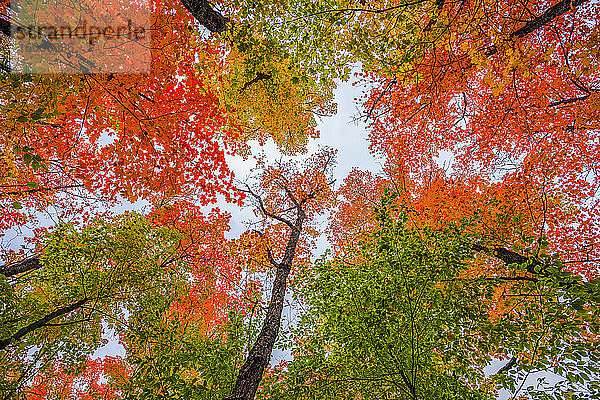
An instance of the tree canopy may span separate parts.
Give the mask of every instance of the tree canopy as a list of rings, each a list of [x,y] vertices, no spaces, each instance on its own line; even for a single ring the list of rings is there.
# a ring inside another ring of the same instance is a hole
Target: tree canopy
[[[600,13],[598,1],[428,0],[297,0],[256,2],[241,0],[136,0],[127,2],[29,4],[3,1],[0,19],[0,236],[0,397],[8,399],[113,399],[196,398],[239,400],[278,399],[593,399],[600,396],[599,310],[600,300],[600,113]],[[324,147],[308,155],[309,144],[319,143],[318,121],[336,113],[336,86],[346,80],[362,88],[355,118],[365,120],[370,152],[382,159],[381,171],[354,171],[335,180],[336,149]],[[108,68],[111,35],[83,37],[78,51],[63,51],[57,69],[48,72],[45,56],[15,58],[26,47],[18,38],[38,40],[46,51],[58,49],[60,36],[43,26],[34,31],[25,15],[62,24],[89,17],[130,26],[147,14],[147,42],[124,41],[114,47],[121,71]],[[232,216],[221,210],[226,207],[251,207],[255,217],[242,233],[229,233]],[[239,180],[228,161],[237,156],[258,160],[246,181]],[[253,147],[273,142],[283,155],[278,161],[252,154]],[[132,68],[148,56],[145,73]],[[316,254],[317,243],[326,242],[327,252]],[[278,365],[273,362],[274,353],[287,354]]]

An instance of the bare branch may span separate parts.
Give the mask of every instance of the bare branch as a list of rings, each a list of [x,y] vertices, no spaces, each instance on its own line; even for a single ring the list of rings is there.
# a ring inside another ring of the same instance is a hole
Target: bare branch
[[[22,273],[40,268],[40,264],[39,255],[36,255],[25,259],[11,264],[0,266],[0,273],[7,277],[11,277]]]
[[[192,15],[196,20],[210,31],[214,33],[220,33],[226,30],[229,19],[225,17],[211,7],[210,3],[206,0],[180,0],[184,6]]]
[[[517,358],[513,356],[509,361],[508,363],[498,370],[499,371],[495,373],[494,376],[497,376],[509,371],[512,367],[516,365],[517,361]]]
[[[246,185],[246,189],[238,189],[241,191],[249,194],[255,198],[258,202],[258,205],[261,212],[266,216],[286,224],[293,230],[296,229],[293,223],[289,221],[289,220],[271,212],[268,212],[265,207],[262,198],[257,194],[252,191],[248,185]]]
[[[546,25],[563,14],[588,1],[589,0],[562,0],[547,10],[541,15],[529,21],[519,29],[510,34],[509,40],[514,40],[521,39],[527,35]],[[497,53],[498,49],[494,46],[490,46],[484,54],[488,57]]]

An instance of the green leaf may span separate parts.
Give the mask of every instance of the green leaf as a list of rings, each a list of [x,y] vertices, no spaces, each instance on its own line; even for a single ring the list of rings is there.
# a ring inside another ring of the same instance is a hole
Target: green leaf
[[[19,203],[21,202],[16,201],[14,203],[13,201],[12,207],[15,209],[21,209],[23,208],[21,204]]]
[[[32,189],[36,189],[39,188],[39,184],[36,182],[29,182],[28,181],[27,186]]]

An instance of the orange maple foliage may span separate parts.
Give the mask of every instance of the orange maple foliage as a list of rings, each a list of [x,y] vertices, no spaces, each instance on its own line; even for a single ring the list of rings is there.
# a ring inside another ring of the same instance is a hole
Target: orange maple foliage
[[[598,134],[600,111],[597,82],[599,77],[597,65],[599,29],[597,3],[578,2],[575,6],[551,13],[566,2],[545,1],[540,3],[467,1],[459,3],[444,3],[440,18],[445,27],[423,32],[422,46],[411,61],[381,76],[376,72],[364,75],[381,83],[365,98],[365,106],[372,120],[371,149],[384,156],[391,181],[410,181],[410,195],[420,199],[414,210],[415,220],[426,220],[435,225],[447,220],[479,214],[482,220],[476,227],[488,242],[529,253],[538,253],[543,235],[550,241],[546,252],[558,252],[564,261],[583,261],[570,263],[568,268],[589,278],[599,275],[598,264],[585,261],[600,258],[598,239],[600,216],[597,192],[600,187]],[[450,154],[453,160],[450,168],[442,172],[435,162],[440,154]]]
[[[196,53],[217,51],[205,43],[193,45],[186,12],[170,3],[154,2],[153,6],[152,33],[152,62],[150,74],[144,75],[111,74],[97,75],[43,75],[13,79],[9,75],[4,77],[3,112],[0,124],[3,128],[1,177],[2,229],[21,222],[30,210],[41,209],[58,200],[66,207],[73,206],[73,195],[85,195],[111,203],[121,197],[131,201],[141,198],[152,201],[176,197],[187,197],[204,204],[214,202],[218,193],[229,199],[237,198],[231,182],[232,175],[225,163],[225,151],[234,151],[234,145],[225,145],[222,138],[228,137],[227,143],[234,143],[238,133],[220,110],[219,102],[206,85],[207,78],[194,68]]]
[[[62,364],[54,365],[42,375],[37,375],[33,380],[29,388],[25,389],[25,399],[30,400],[61,399],[73,399],[88,400],[97,399],[99,395],[106,399],[112,399],[117,398],[116,393],[109,387],[108,383],[107,374],[111,376],[121,374],[127,374],[122,365],[116,363],[117,359],[111,357],[107,357],[103,359],[98,358],[94,359],[88,358],[82,371],[67,371]]]
[[[187,323],[194,325],[205,335],[209,336],[213,332],[227,322],[228,314],[235,307],[241,312],[248,303],[248,294],[238,287],[242,272],[238,265],[237,255],[234,250],[235,243],[226,239],[224,235],[229,229],[229,216],[214,209],[207,215],[200,207],[184,203],[177,203],[172,205],[165,206],[151,213],[150,217],[157,226],[165,226],[175,230],[182,235],[179,245],[177,257],[188,265],[188,289],[171,307],[171,318],[186,319]]]

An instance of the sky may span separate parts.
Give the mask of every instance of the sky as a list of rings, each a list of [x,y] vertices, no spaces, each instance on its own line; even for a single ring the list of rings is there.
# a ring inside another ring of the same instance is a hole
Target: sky
[[[337,163],[334,173],[337,189],[354,168],[378,174],[382,172],[382,160],[375,157],[369,152],[368,127],[364,121],[355,121],[359,112],[355,98],[361,97],[363,91],[359,85],[353,86],[351,81],[339,84],[335,92],[335,101],[337,105],[337,113],[329,117],[319,118],[318,123],[319,137],[310,141],[308,145],[308,155],[317,151],[320,146],[327,146],[337,150]],[[221,201],[218,205],[220,209],[231,213],[231,228],[226,237],[231,238],[237,237],[246,230],[245,222],[255,220],[251,208],[241,208]],[[227,160],[237,179],[242,180],[247,176],[249,170],[255,166],[255,158],[251,157],[246,160],[236,156]],[[288,292],[282,318],[282,330],[293,326],[299,315],[299,310],[294,305]],[[252,154],[256,155],[263,151],[269,160],[275,160],[284,157],[272,141],[261,147],[258,143],[252,143]],[[450,172],[453,159],[452,154],[448,152],[441,152],[436,159],[438,165]],[[274,349],[271,360],[271,366],[277,365],[281,360],[292,360],[291,352]],[[329,246],[326,237],[323,233],[319,239],[313,255],[314,259],[319,258]],[[538,374],[528,376],[524,387],[537,384],[537,379],[543,376],[550,382],[557,382],[550,374]],[[486,374],[493,374],[506,364],[508,360],[499,360],[495,359],[485,369]],[[505,400],[511,398],[511,393],[503,389],[498,395],[497,400]],[[326,228],[327,220],[326,216],[322,216],[322,229]]]
[[[310,139],[307,147],[308,151],[307,156],[317,152],[320,146],[327,146],[337,150],[337,164],[334,171],[335,187],[338,188],[351,171],[356,168],[377,173],[381,170],[381,162],[369,153],[368,130],[364,121],[354,121],[358,114],[357,104],[354,99],[361,96],[362,92],[360,86],[354,86],[349,82],[344,82],[339,84],[335,92],[335,101],[337,105],[337,114],[327,117],[319,117],[317,129],[321,132],[317,139]],[[248,209],[241,209],[235,205],[219,202],[219,209],[232,213],[231,228],[228,238],[238,237],[245,229],[244,222],[252,219],[252,212]],[[233,157],[229,156],[227,160],[229,166],[235,174],[237,179],[243,181],[251,168],[255,166],[256,160],[253,156],[245,160],[239,156]],[[251,142],[252,154],[257,155],[264,152],[268,160],[275,160],[284,157],[273,141],[269,141],[262,147],[256,142]],[[317,251],[324,250],[325,243],[321,243]]]
[[[318,151],[320,147],[327,146],[337,150],[337,164],[334,170],[335,188],[339,187],[354,168],[378,174],[382,172],[382,160],[376,158],[369,152],[368,129],[366,122],[355,120],[359,113],[356,100],[363,94],[360,86],[354,86],[351,82],[340,83],[334,93],[337,106],[337,114],[327,117],[319,117],[317,121],[320,137],[309,140],[307,156]],[[263,152],[271,162],[284,157],[273,141],[269,141],[261,147],[257,142],[250,143],[253,155],[246,159],[239,156],[228,156],[226,161],[238,180],[243,181],[256,163],[256,156]],[[225,234],[227,238],[232,239],[240,236],[246,229],[246,222],[255,221],[252,209],[220,201],[215,206],[231,214],[230,231]],[[291,299],[291,295],[287,295],[287,306],[284,308],[282,330],[295,322],[300,314]],[[125,355],[124,349],[114,338],[105,346],[97,350],[92,357],[102,357],[108,355]],[[291,360],[290,352],[275,349],[272,356],[271,365],[276,365],[282,360]],[[316,244],[314,258],[319,258],[328,247],[327,239],[323,234]],[[506,363],[506,361],[495,361],[486,369],[486,373],[493,373]],[[440,166],[447,166],[451,158],[451,154],[441,154],[437,161]],[[131,210],[139,210],[145,204],[125,204],[122,211]],[[326,228],[327,220],[326,215],[320,218],[322,230]],[[499,399],[506,399],[510,397],[507,392],[500,393]],[[531,376],[527,384],[534,384],[537,377]],[[10,243],[10,247],[20,247],[15,243]],[[4,242],[10,235],[1,238]],[[19,232],[13,236],[20,237]]]

